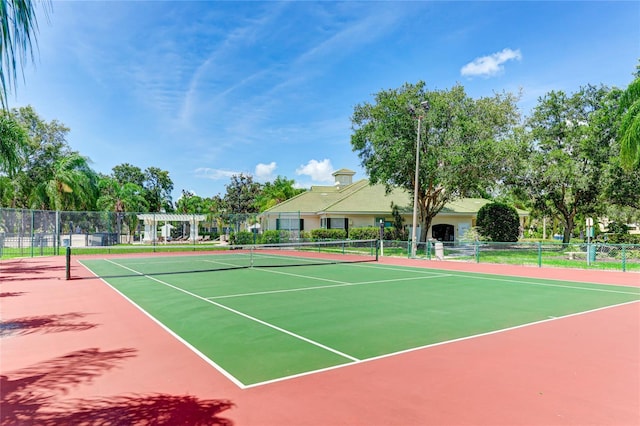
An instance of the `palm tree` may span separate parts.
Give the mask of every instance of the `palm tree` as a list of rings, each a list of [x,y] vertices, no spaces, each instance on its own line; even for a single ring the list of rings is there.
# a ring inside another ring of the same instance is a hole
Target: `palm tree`
[[[640,76],[639,74],[634,81],[629,85],[623,94],[620,103],[620,109],[623,113],[619,132],[621,149],[620,154],[621,164],[625,170],[630,171],[636,168],[640,167]],[[640,66],[638,73],[640,74]]]
[[[4,172],[12,179],[21,162],[21,156],[28,144],[28,137],[26,131],[8,113],[0,112],[0,173]]]
[[[137,213],[147,211],[149,205],[143,195],[144,191],[142,187],[136,184],[129,182],[121,184],[114,178],[110,177],[101,178],[99,185],[100,191],[100,196],[97,201],[97,205],[98,209],[106,211],[112,211],[116,213],[118,234],[122,234],[122,221],[124,220],[129,230],[128,232],[129,242],[131,241],[131,237],[136,228],[137,222],[137,216],[130,213]]]
[[[37,3],[31,0],[0,0],[0,52],[1,56],[0,77],[0,103],[4,111],[8,109],[7,95],[9,87],[16,88],[17,72],[18,68],[23,69],[29,56],[33,61],[33,48],[36,42],[35,35],[38,29],[37,21],[34,7]],[[50,3],[49,1],[39,3],[44,5],[45,14],[49,11]]]
[[[88,166],[89,160],[76,152],[70,152],[56,160],[53,166],[49,179],[39,184],[36,188],[36,195],[50,208],[57,210],[89,210],[93,209],[96,198],[97,178],[96,173]]]

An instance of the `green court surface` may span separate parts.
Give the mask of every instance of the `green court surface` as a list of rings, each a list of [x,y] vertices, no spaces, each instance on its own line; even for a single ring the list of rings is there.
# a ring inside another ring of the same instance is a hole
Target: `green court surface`
[[[185,342],[241,387],[253,386],[293,376],[359,362],[431,345],[493,332],[624,303],[640,300],[640,289],[635,288],[391,266],[374,262],[266,268],[251,268],[202,272],[177,273],[183,267],[198,269],[204,264],[235,265],[235,256],[222,254],[192,256],[158,257],[130,257],[84,260],[80,262]]]

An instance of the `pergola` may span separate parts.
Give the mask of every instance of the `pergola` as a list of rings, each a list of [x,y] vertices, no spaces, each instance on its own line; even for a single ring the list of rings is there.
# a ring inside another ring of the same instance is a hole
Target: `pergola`
[[[190,225],[190,234],[189,239],[196,240],[198,239],[198,223],[206,220],[206,215],[196,214],[184,214],[162,213],[146,213],[137,215],[138,219],[143,221],[144,225],[144,229],[143,242],[152,242],[157,240],[158,222],[188,222]]]

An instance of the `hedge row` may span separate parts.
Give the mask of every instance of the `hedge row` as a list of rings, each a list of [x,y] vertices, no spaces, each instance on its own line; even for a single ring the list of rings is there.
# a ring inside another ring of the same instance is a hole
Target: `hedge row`
[[[246,231],[232,233],[230,237],[230,243],[236,245],[259,244],[268,244],[285,243],[292,240],[290,231],[269,230],[260,234],[256,234]],[[337,240],[343,240],[347,239],[347,234],[345,230],[341,229],[315,229],[310,232],[301,232],[299,238],[306,241]],[[375,227],[366,227],[362,228],[350,228],[348,238],[352,240],[367,240],[379,238],[379,228]],[[398,240],[395,228],[386,228],[384,234],[384,240]]]

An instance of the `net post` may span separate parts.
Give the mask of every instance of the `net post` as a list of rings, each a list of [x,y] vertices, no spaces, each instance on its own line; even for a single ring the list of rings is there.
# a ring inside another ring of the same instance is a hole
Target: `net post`
[[[71,247],[67,246],[66,248],[66,252],[65,259],[66,259],[65,264],[65,268],[66,280],[70,280],[71,278],[70,270],[71,258]]]

